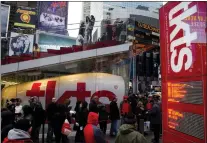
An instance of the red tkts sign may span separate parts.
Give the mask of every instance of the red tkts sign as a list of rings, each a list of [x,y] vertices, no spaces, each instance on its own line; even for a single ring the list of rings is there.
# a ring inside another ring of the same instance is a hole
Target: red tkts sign
[[[194,76],[204,73],[204,69],[202,68],[203,64],[206,64],[206,46],[199,46],[202,44],[206,44],[206,34],[205,30],[206,22],[203,20],[206,20],[206,6],[205,2],[201,3],[195,2],[175,2],[171,3],[168,3],[160,12],[160,23],[162,26],[165,30],[161,31],[161,34],[165,35],[164,39],[161,40],[161,48],[166,47],[162,56],[163,56],[166,61],[167,58],[167,61],[163,63],[165,67],[165,73],[163,76],[173,77]]]
[[[163,143],[207,143],[207,73],[207,69],[206,26],[207,18],[206,16],[207,2],[169,2],[161,8],[159,13],[160,15],[160,31],[161,59],[162,93],[162,103]]]
[[[56,81],[48,81],[47,84],[46,90],[40,90],[41,84],[42,84],[41,82],[33,83],[31,90],[27,90],[26,92],[26,96],[33,97],[33,96],[42,97],[46,96],[46,100],[45,101],[47,106],[50,102],[51,103],[53,97],[55,97],[55,91]],[[60,103],[64,103],[65,100],[70,98],[71,97],[76,97],[78,101],[84,101],[86,97],[91,97],[91,91],[86,91],[86,83],[77,83],[77,90],[75,91],[65,91],[60,97],[57,102]],[[111,102],[115,96],[116,98],[115,94],[109,91],[105,90],[100,90],[102,91],[96,91],[92,96],[92,97],[97,96],[100,98],[101,97],[107,97]]]

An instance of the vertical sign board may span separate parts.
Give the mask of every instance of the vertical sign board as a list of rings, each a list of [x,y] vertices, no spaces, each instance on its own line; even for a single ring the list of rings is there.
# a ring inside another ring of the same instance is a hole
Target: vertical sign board
[[[206,107],[207,107],[206,102],[207,98],[206,91],[207,68],[206,45],[206,10],[207,2],[169,2],[160,9],[160,24],[161,54],[162,91],[163,121],[163,143],[179,143],[183,142],[188,143],[207,143],[207,120],[206,116],[207,112]]]

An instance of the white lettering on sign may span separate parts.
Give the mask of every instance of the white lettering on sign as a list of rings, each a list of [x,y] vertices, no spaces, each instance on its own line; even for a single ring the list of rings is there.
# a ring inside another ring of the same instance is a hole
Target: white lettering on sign
[[[190,33],[190,25],[182,21],[186,18],[196,13],[197,11],[197,7],[196,5],[192,6],[194,7],[188,8],[191,2],[182,2],[170,10],[169,15],[169,25],[171,28],[174,24],[176,26],[170,34],[170,52],[172,53],[170,58],[170,62],[172,70],[177,73],[180,72],[183,66],[184,62],[184,56],[187,56],[187,61],[185,62],[184,69],[187,70],[191,67],[193,61],[192,58],[192,52],[190,48],[191,44],[192,41],[197,39],[197,32]],[[183,37],[177,38],[179,39],[174,39],[180,30],[183,30]],[[186,44],[186,47],[184,47],[178,52],[176,48],[178,46],[183,44]],[[183,9],[183,12],[179,15],[173,18],[173,16],[174,14]],[[178,55],[178,59],[176,63],[175,60],[175,59]]]

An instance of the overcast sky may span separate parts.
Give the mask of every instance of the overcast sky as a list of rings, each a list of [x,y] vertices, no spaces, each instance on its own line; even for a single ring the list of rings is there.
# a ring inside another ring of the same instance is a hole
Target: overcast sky
[[[79,23],[80,23],[80,21],[82,17],[82,2],[69,2],[68,15],[68,24]],[[68,29],[76,29],[78,30],[70,30],[69,31],[69,36],[74,37],[76,38],[78,34],[78,32],[79,30],[76,28],[79,28],[79,24],[74,24],[76,25],[68,25]]]

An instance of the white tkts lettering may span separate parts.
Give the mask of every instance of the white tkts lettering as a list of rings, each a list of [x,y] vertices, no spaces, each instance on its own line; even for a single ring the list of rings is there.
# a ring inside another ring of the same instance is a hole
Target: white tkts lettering
[[[195,4],[193,7],[189,8],[188,7],[191,2],[182,2],[176,6],[172,9],[170,10],[169,15],[169,26],[172,27],[170,26],[176,25],[176,26],[170,34],[170,52],[172,53],[170,58],[170,62],[172,70],[177,73],[178,72],[180,72],[183,66],[184,62],[184,56],[187,56],[187,61],[186,61],[184,66],[185,70],[188,70],[191,66],[193,61],[192,58],[192,52],[190,48],[191,44],[192,41],[197,39],[197,32],[190,33],[190,25],[182,21],[186,18],[192,15],[197,12],[197,7]],[[177,38],[179,39],[174,39],[180,30],[183,30],[183,37]],[[183,44],[186,44],[186,47],[184,47],[180,50],[179,54],[176,48],[178,46]],[[173,15],[183,9],[184,11],[184,12],[174,18],[173,19]],[[178,59],[176,63],[175,60],[175,59],[178,55]]]

